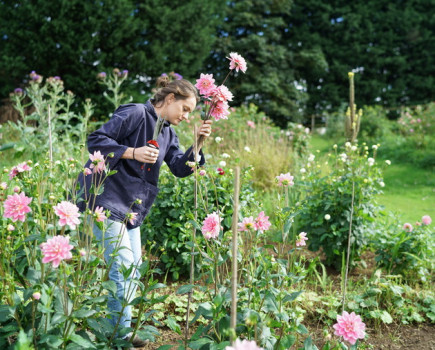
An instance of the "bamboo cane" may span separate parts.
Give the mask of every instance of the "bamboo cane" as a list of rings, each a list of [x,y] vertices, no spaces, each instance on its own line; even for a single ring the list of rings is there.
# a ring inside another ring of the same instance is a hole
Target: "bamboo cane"
[[[240,171],[240,167],[237,166],[235,169],[234,186],[234,206],[232,222],[232,262],[231,293],[232,297],[231,306],[231,318],[230,325],[233,337],[235,334],[237,314],[237,261],[238,239],[238,233],[237,229],[238,217],[239,195]],[[236,339],[232,339],[233,342]]]

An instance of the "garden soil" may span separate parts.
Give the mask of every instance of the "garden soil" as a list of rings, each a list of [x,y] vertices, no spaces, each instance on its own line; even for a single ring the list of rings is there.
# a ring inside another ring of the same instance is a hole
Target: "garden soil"
[[[383,350],[435,350],[435,324],[420,324],[418,325],[401,325],[384,327],[376,332],[368,330],[368,339],[364,341],[364,349]],[[154,343],[150,343],[142,350],[154,350],[163,345],[170,344],[174,344],[173,350],[177,349],[178,340],[183,340],[181,336],[168,329],[160,329],[161,337]],[[320,348],[323,344],[322,337],[322,329],[315,330],[316,325],[305,324],[313,336],[314,343]],[[316,334],[321,335],[318,339]],[[297,348],[290,348],[292,350]]]
[[[361,349],[369,350],[435,350],[435,324],[424,323],[411,325],[395,324],[387,325],[383,324],[376,329],[366,328],[368,338],[362,343]],[[174,344],[172,350],[176,350],[179,343],[183,339],[184,331],[184,325],[180,324],[182,335],[177,334],[171,330],[166,328],[159,328],[160,336],[157,338],[155,343],[150,343],[141,350],[155,350],[164,345]],[[374,255],[371,251],[366,251],[361,258],[365,263],[364,267],[360,266],[352,270],[350,274],[351,279],[369,278],[374,272],[376,268],[374,259]],[[319,324],[315,319],[307,319],[304,323],[313,339],[313,343],[320,349],[324,345],[325,341],[323,337],[323,324]],[[339,285],[340,272],[332,269],[328,269],[329,278],[336,279]],[[191,328],[189,333],[193,334],[196,330]],[[298,347],[293,347],[288,350],[296,350]],[[333,334],[333,330],[331,326],[331,334]],[[299,347],[303,346],[300,343]]]

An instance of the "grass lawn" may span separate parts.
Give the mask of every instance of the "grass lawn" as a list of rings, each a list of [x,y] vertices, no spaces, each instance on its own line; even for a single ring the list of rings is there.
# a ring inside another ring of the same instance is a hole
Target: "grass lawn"
[[[417,221],[420,221],[423,215],[429,215],[435,219],[435,176],[432,171],[418,168],[410,164],[401,163],[396,165],[393,161],[391,165],[386,167],[384,173],[384,179],[385,185],[384,192],[378,199],[380,204],[385,206],[386,211],[397,214],[404,222],[409,222],[413,224]],[[331,150],[332,152],[332,145],[336,142],[314,134],[311,141],[311,149],[313,153],[317,150],[324,154]],[[381,147],[378,152],[383,152]]]
[[[417,168],[408,164],[391,164],[384,172],[384,181],[386,185],[384,189],[384,194],[379,196],[379,203],[385,206],[386,210],[397,214],[406,222],[414,223],[421,220],[422,215],[429,215],[435,219],[435,177],[432,171]]]

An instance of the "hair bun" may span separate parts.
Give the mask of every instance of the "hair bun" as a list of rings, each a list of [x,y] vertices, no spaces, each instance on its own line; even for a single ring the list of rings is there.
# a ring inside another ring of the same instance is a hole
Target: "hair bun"
[[[163,88],[167,86],[170,82],[170,80],[168,76],[166,75],[162,75],[157,79],[156,86],[158,88]]]

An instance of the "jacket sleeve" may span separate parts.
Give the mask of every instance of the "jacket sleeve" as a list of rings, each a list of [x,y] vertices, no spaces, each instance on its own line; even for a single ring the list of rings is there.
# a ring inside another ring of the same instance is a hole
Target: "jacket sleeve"
[[[189,161],[194,161],[194,153],[190,154],[194,146],[191,146],[185,153],[180,149],[178,137],[175,132],[171,129],[172,135],[169,147],[164,159],[173,174],[178,177],[185,177],[193,173],[191,168],[185,163]],[[205,165],[205,159],[201,149],[199,153],[201,158],[198,165]]]
[[[144,110],[137,105],[130,104],[120,106],[114,113],[110,120],[107,122],[97,130],[90,134],[88,138],[88,149],[90,153],[94,153],[95,151],[99,151],[107,158],[106,163],[112,170],[119,161],[121,157],[125,152],[128,146],[120,143],[133,131],[133,127],[138,124]],[[109,153],[113,153],[113,157],[107,157]]]

